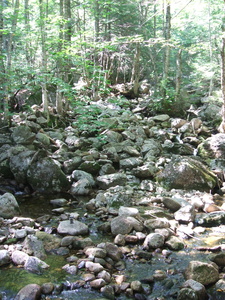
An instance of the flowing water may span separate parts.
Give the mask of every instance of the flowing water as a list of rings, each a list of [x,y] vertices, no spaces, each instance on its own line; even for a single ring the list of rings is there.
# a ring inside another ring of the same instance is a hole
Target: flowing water
[[[126,267],[126,271],[120,271],[121,274],[125,274],[129,282],[136,280],[141,280],[144,284],[145,288],[151,290],[151,297],[159,297],[163,295],[168,300],[176,299],[175,296],[181,285],[184,280],[182,275],[190,260],[209,261],[210,252],[202,252],[194,250],[199,246],[207,246],[211,247],[225,242],[224,230],[218,230],[218,236],[210,234],[210,229],[199,239],[185,240],[186,246],[182,251],[174,252],[167,258],[160,253],[155,253],[150,261],[146,261],[136,260],[125,255],[124,260]],[[64,287],[80,279],[80,275],[71,275],[62,270],[62,266],[68,263],[66,257],[57,255],[49,255],[44,261],[51,266],[40,275],[33,274],[21,268],[11,264],[0,268],[0,290],[4,300],[12,300],[20,289],[26,285],[32,283],[42,284],[49,282],[56,284],[64,283]],[[21,213],[25,217],[37,218],[46,214],[52,214],[52,207],[49,203],[49,199],[42,197],[37,198],[33,197],[32,199],[28,198],[20,201]],[[64,299],[95,300],[99,300],[103,299],[102,295],[98,292],[87,288],[82,288],[74,290],[65,289],[59,296],[54,295],[49,298],[54,299],[60,297]],[[82,220],[90,225],[90,237],[96,244],[100,242],[114,240],[111,236],[104,235],[97,231],[99,221],[94,215]],[[164,271],[167,276],[164,280],[156,281],[154,284],[150,283],[146,283],[154,274],[157,270]],[[79,203],[74,209],[83,217],[85,211]],[[220,298],[222,294],[215,295],[215,291],[212,291],[213,299],[225,299],[225,298]],[[127,299],[125,295],[120,295],[115,299]],[[134,248],[139,246],[133,246]]]

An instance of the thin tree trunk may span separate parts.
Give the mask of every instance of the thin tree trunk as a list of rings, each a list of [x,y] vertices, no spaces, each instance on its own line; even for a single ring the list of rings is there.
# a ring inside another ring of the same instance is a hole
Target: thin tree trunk
[[[180,96],[181,88],[181,84],[182,68],[181,64],[182,62],[182,49],[179,49],[177,54],[176,65],[176,86],[175,99],[175,103],[179,104],[181,100]]]
[[[133,67],[132,71],[131,82],[133,84],[133,88],[134,96],[137,97],[138,95],[139,86],[140,72],[140,44],[138,41],[136,44],[136,49],[135,54]]]
[[[222,99],[223,103],[222,110],[222,121],[218,129],[221,133],[225,133],[225,37],[223,37],[222,40],[221,58],[221,81]]]

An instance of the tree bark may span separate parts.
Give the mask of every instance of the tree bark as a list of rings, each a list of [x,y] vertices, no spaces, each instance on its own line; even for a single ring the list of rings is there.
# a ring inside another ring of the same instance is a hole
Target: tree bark
[[[176,86],[175,99],[175,103],[180,104],[181,99],[180,98],[181,84],[182,68],[181,64],[182,62],[182,49],[179,49],[177,54],[176,65]]]
[[[221,83],[222,99],[223,103],[222,110],[222,121],[218,129],[220,133],[225,133],[225,37],[223,37],[222,40],[221,57]]]
[[[135,54],[133,67],[132,71],[131,82],[133,84],[133,88],[134,96],[137,97],[138,95],[139,86],[140,72],[140,44],[138,41],[136,44],[136,49]]]

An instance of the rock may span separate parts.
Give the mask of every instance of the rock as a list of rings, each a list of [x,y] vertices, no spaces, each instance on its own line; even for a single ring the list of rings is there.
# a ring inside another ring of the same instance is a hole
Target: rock
[[[182,207],[174,213],[174,219],[182,223],[189,223],[194,221],[195,219],[195,207],[191,205],[187,205]]]
[[[68,204],[68,201],[67,200],[63,198],[58,198],[60,199],[54,199],[50,200],[50,203],[55,207],[60,207],[64,206]]]
[[[119,247],[118,247],[112,243],[108,242],[107,241],[104,245],[104,247],[107,253],[107,256],[110,258],[114,261],[119,261],[122,257],[122,253]]]
[[[28,284],[19,291],[14,299],[15,300],[36,300],[40,299],[41,295],[41,286],[40,286],[36,284]]]
[[[36,152],[28,149],[23,146],[15,146],[9,150],[10,159],[9,161],[10,169],[14,177],[18,183],[28,184],[27,183],[27,171],[30,164]]]
[[[24,229],[20,229],[16,230],[14,234],[15,236],[15,238],[20,239],[22,239],[27,236],[27,231]]]
[[[74,170],[78,169],[78,168],[82,162],[82,161],[81,157],[77,156],[75,157],[74,157],[70,159],[63,162],[63,170],[65,174],[71,174]]]
[[[188,202],[183,199],[170,197],[163,197],[162,201],[166,208],[170,209],[172,212],[176,212],[178,210],[183,206],[189,204]]]
[[[100,278],[101,279],[96,279],[92,281],[90,281],[90,285],[92,288],[99,289],[105,286],[106,285],[106,281],[105,283],[104,279]]]
[[[130,207],[128,207],[120,206],[118,213],[119,216],[130,216],[135,218],[135,217],[139,216],[139,212],[138,209]]]
[[[42,284],[41,289],[42,294],[47,295],[49,295],[53,292],[54,288],[54,284],[50,282],[48,283],[46,283]]]
[[[148,162],[141,166],[139,166],[137,167],[132,170],[132,174],[139,178],[143,179],[154,178],[158,170],[157,169],[154,163],[150,162]]]
[[[43,248],[44,246],[45,251],[49,252],[56,249],[60,246],[61,242],[61,239],[58,237],[52,234],[50,234],[46,232],[41,231],[37,231],[36,233],[36,237],[43,243]],[[37,256],[36,254],[35,256]]]
[[[66,271],[68,273],[72,275],[76,275],[77,273],[77,267],[75,265],[71,265],[67,264],[61,268]]]
[[[14,252],[13,250],[12,256],[13,257],[11,257],[14,264],[17,265],[24,265],[25,263],[29,257],[29,255],[22,251],[16,250]]]
[[[198,154],[202,157],[206,159],[210,158],[225,159],[225,154],[224,150],[225,146],[225,134],[223,133],[218,133],[208,138],[198,146]]]
[[[0,250],[0,266],[6,265],[6,264],[10,263],[11,259],[10,257],[10,253],[6,250]]]
[[[45,263],[45,262],[34,256],[29,256],[24,265],[24,268],[28,271],[32,273],[39,274],[41,274],[43,270],[49,267],[49,265]]]
[[[168,220],[165,218],[153,218],[155,219],[150,219],[145,221],[144,224],[145,227],[152,231],[157,228],[170,228],[170,224]]]
[[[97,274],[97,278],[101,278],[104,279],[105,282],[110,283],[111,281],[111,277],[110,273],[105,270],[102,271]]]
[[[69,220],[64,220],[66,221],[61,221],[58,226],[57,230],[59,234],[68,235],[74,235],[72,236],[81,235],[85,235],[89,233],[89,230],[87,225],[79,221],[75,220],[71,223],[71,221]]]
[[[119,234],[129,234],[133,229],[137,231],[142,231],[143,229],[143,224],[133,217],[121,216],[119,216],[111,220],[111,231],[114,236],[118,235]]]
[[[204,165],[201,162],[189,157],[178,157],[172,160],[161,172],[157,177],[158,182],[162,184],[165,188],[170,189],[180,189],[191,190],[210,191],[215,187],[217,183],[217,179],[215,175]]]
[[[106,256],[106,250],[102,249],[103,248],[94,247],[92,248],[88,248],[85,250],[85,254],[88,256],[101,258],[105,258]]]
[[[199,299],[203,300],[208,298],[207,295],[207,293],[204,285],[194,280],[190,279],[186,281],[185,281],[182,286],[184,288],[190,288],[195,291],[195,292],[198,296],[198,300]]]
[[[130,158],[121,159],[120,162],[120,168],[123,169],[132,169],[137,167],[141,165],[143,162],[141,158],[129,157]]]
[[[134,281],[132,281],[130,285],[131,289],[135,292],[143,292],[143,290],[144,292],[143,287],[140,281],[136,280]]]
[[[184,244],[179,238],[175,236],[170,236],[172,237],[169,237],[165,243],[166,246],[171,250],[178,251],[183,249],[185,245]]]
[[[31,130],[28,126],[24,125],[21,125],[14,128],[13,129],[11,137],[12,137],[13,141],[17,144],[27,145],[31,145],[35,139],[36,136]]]
[[[66,176],[62,171],[58,164],[56,164],[54,160],[48,157],[45,157],[46,154],[40,151],[36,153],[35,157],[30,164],[27,173],[27,180],[33,189],[33,190],[37,191],[41,193],[56,192],[67,192],[70,185],[68,180]]]
[[[219,273],[217,265],[213,263],[206,263],[198,261],[191,261],[189,264],[188,268],[186,269],[185,274],[186,279],[192,279],[204,285],[205,286],[212,284],[218,281],[219,277]]]
[[[182,288],[178,293],[177,300],[197,300],[199,299],[197,294],[193,289],[189,288]]]
[[[106,299],[114,300],[115,298],[115,294],[113,286],[108,285],[103,287],[102,287],[100,291],[105,298],[106,296]]]
[[[211,258],[210,256],[210,260],[215,263],[220,267],[225,267],[225,253],[223,252],[213,255],[212,256]]]
[[[154,249],[162,247],[164,244],[165,240],[164,236],[160,235],[162,234],[154,233],[149,233],[151,234],[147,235],[144,241],[143,245],[144,249],[148,249],[152,248]]]
[[[43,242],[36,237],[37,236],[32,235],[28,235],[25,240],[24,243],[23,247],[23,251],[29,255],[33,255],[41,259],[43,259],[47,256],[46,255],[44,247]]]
[[[225,224],[225,212],[223,211],[215,211],[217,212],[212,212],[207,214],[203,214],[199,216],[195,219],[196,223],[200,226],[210,227],[214,226],[218,226],[222,224]]]
[[[216,289],[219,291],[224,291],[225,289],[225,280],[223,279],[221,279],[217,281],[215,285]]]
[[[162,149],[161,144],[157,141],[153,139],[148,139],[144,144],[142,147],[141,152],[145,159],[146,159],[151,156],[152,157],[156,157],[160,155]]]
[[[1,208],[0,213],[0,217],[7,218],[12,218],[17,214],[19,213],[19,206],[17,201],[15,197],[10,193],[6,193],[1,196],[0,197],[0,206]]]
[[[103,271],[104,268],[103,267],[101,264],[92,262],[93,261],[88,261],[85,263],[85,267],[87,271],[95,273],[99,273],[99,272]]]
[[[89,195],[91,192],[93,188],[93,187],[88,180],[84,178],[85,179],[81,179],[74,183],[72,185],[70,189],[70,193],[73,195]]]
[[[127,176],[125,174],[119,173],[113,173],[115,174],[110,174],[99,176],[96,179],[97,184],[98,184],[101,189],[107,189],[111,187],[113,187],[117,185],[125,185],[127,181]]]

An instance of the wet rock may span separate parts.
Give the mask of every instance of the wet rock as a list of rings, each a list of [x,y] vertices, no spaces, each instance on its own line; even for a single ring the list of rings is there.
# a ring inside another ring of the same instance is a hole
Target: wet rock
[[[185,245],[184,244],[179,238],[175,236],[171,236],[165,243],[166,246],[171,250],[178,251],[183,249]]]
[[[164,244],[165,240],[164,236],[160,235],[162,234],[154,233],[150,233],[152,234],[147,235],[143,244],[143,246],[146,250],[147,249],[153,248],[154,249],[162,247]]]
[[[59,234],[68,235],[75,235],[73,236],[80,235],[85,235],[89,233],[89,230],[87,225],[79,221],[75,220],[74,220],[72,224],[71,224],[70,220],[64,220],[66,221],[61,221],[58,226],[57,230]]]
[[[6,250],[0,250],[0,266],[6,265],[6,264],[10,263],[11,259],[10,257],[10,253]]]
[[[87,247],[95,245],[94,244],[94,243],[91,238],[87,237],[88,238],[81,238],[75,237],[73,240],[73,241],[72,245],[73,249],[83,249]]]
[[[204,165],[201,162],[189,157],[178,157],[172,160],[161,172],[157,177],[158,182],[160,182],[165,188],[170,189],[180,189],[193,190],[208,191],[214,188],[217,183],[217,179],[215,175]]]
[[[178,293],[177,300],[197,300],[199,299],[197,293],[193,290],[190,288],[182,288]]]
[[[218,226],[222,224],[225,224],[225,211],[215,211],[217,212],[212,212],[207,214],[203,214],[198,216],[197,217],[195,221],[196,221],[198,225],[207,227]]]
[[[13,250],[12,256],[13,257],[11,257],[14,264],[17,265],[24,265],[25,263],[29,257],[29,255],[22,251],[16,250],[14,252]]]
[[[100,188],[105,189],[109,189],[107,188],[113,187],[117,185],[125,185],[127,181],[127,176],[125,174],[119,173],[113,173],[115,174],[110,174],[99,176],[96,179],[96,181]]]
[[[185,274],[186,279],[192,279],[198,282],[199,282],[205,286],[215,283],[219,278],[219,273],[217,265],[213,263],[205,263],[198,261],[191,261],[189,264],[188,268],[186,269]]]
[[[67,264],[61,268],[66,271],[66,272],[70,274],[75,275],[77,274],[77,267],[75,265],[71,265]]]
[[[195,292],[198,296],[198,299],[205,300],[203,299],[207,299],[207,293],[204,285],[194,280],[190,279],[186,281],[182,284],[183,289],[184,288],[190,288],[195,291]]]
[[[1,208],[0,213],[0,217],[7,218],[12,218],[17,214],[19,213],[19,206],[17,201],[15,197],[10,193],[6,193],[1,196],[0,197],[0,206]]]
[[[133,217],[122,216],[118,216],[111,221],[111,231],[114,236],[118,235],[119,234],[129,234],[133,229],[137,231],[142,231],[143,229],[143,224]]]
[[[41,295],[41,286],[40,286],[36,284],[29,284],[24,287],[19,291],[14,299],[15,300],[36,300],[40,299]]]
[[[45,262],[34,256],[29,256],[24,265],[24,268],[28,271],[32,273],[38,274],[42,274],[43,270],[49,267],[49,265],[45,263]]]
[[[108,299],[113,300],[115,299],[115,295],[114,288],[112,286],[108,285],[103,287],[102,287],[100,291],[104,297],[106,297]]]

